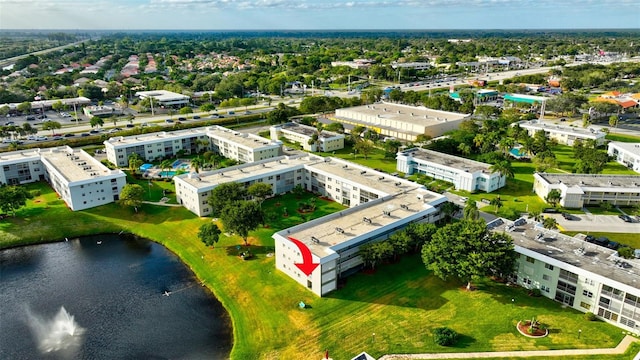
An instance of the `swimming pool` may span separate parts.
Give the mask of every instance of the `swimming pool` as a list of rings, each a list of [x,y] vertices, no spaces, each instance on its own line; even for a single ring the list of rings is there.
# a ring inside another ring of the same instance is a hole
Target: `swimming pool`
[[[172,177],[176,175],[176,171],[161,171],[159,174],[160,177],[164,178],[168,178]]]
[[[513,148],[509,151],[510,153],[510,154],[516,158],[520,158],[525,157],[527,156],[526,152],[523,151],[522,148]]]
[[[183,160],[177,160],[172,163],[172,168],[174,169],[178,169],[189,170],[190,166],[190,163]]]

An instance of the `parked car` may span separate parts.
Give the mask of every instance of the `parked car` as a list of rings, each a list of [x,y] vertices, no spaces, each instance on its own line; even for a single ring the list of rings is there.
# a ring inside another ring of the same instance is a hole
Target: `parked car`
[[[36,120],[36,117],[34,116],[27,116],[26,119],[28,121],[32,121]]]
[[[73,133],[67,133],[63,135],[65,136],[63,137],[73,137],[76,135]]]
[[[625,222],[630,223],[632,223],[634,219],[629,216],[624,214],[620,214],[622,215],[618,215],[619,218]]]
[[[126,124],[126,128],[133,128],[136,126],[133,124]]]
[[[100,132],[101,131],[97,129],[93,129],[88,133],[93,134],[99,134]]]
[[[35,140],[38,141],[45,141],[49,139],[45,136],[36,136]]]
[[[574,220],[574,218],[571,214],[564,212],[563,211],[562,215],[565,220],[570,220],[568,221]]]
[[[62,140],[63,138],[63,136],[59,135],[57,136],[52,136],[52,138],[50,139],[55,140]]]
[[[185,121],[188,120],[184,117],[178,117],[178,120],[181,121]]]
[[[193,119],[200,119],[201,117],[197,115],[195,115],[194,114]]]
[[[171,119],[165,119],[165,123],[172,123],[175,122]]]
[[[88,133],[81,133],[80,136],[83,137],[87,137],[91,135]]]

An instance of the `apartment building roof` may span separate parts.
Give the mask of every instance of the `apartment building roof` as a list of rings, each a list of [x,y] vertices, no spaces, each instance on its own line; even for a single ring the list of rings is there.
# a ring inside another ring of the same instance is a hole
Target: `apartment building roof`
[[[41,156],[49,165],[53,167],[66,179],[68,183],[94,179],[98,177],[116,174],[125,174],[118,170],[110,170],[96,159],[84,151],[65,146],[41,150]]]
[[[529,128],[538,130],[542,130],[559,133],[570,134],[583,137],[594,138],[604,137],[606,134],[603,132],[594,128],[583,128],[568,126],[564,126],[553,124],[548,123],[536,120],[532,120],[528,121],[523,121],[517,122],[518,125],[525,128]]]
[[[467,159],[460,157],[421,148],[414,148],[399,152],[398,155],[403,155],[405,156],[410,155],[414,158],[457,169],[461,171],[465,171],[470,173],[479,172],[485,172],[489,173],[491,165],[484,163]]]
[[[296,133],[298,133],[310,137],[318,133],[316,128],[309,126],[291,122],[292,123],[286,123],[279,126],[284,130],[290,131]],[[318,134],[319,138],[323,139],[335,137],[340,135],[344,136],[344,135],[329,131],[323,130]]]
[[[640,192],[640,176],[636,175],[616,175],[594,174],[575,174],[553,173],[537,173],[535,174],[550,184],[563,184],[569,187],[576,186],[582,188],[607,188],[616,189],[617,192],[621,189],[628,189]]]
[[[570,265],[576,268],[584,270],[635,288],[640,288],[640,260],[634,259],[624,259],[617,256],[617,251],[612,250],[605,247],[584,241],[584,235],[578,234],[575,238],[557,232],[545,229],[541,225],[525,222],[519,226],[514,226],[514,222],[498,218],[496,222],[487,224],[494,232],[506,232],[514,239],[514,246],[530,250],[540,254]]]
[[[437,211],[431,203],[439,198],[446,200],[443,196],[429,191],[423,188],[414,187],[399,194],[388,196],[305,223],[279,232],[282,236],[298,240],[306,244],[312,253],[321,258],[325,257],[340,249],[340,245],[360,237],[367,237],[367,234],[382,229],[402,220],[408,221],[412,218],[418,218],[428,213]]]
[[[270,140],[254,134],[237,132],[233,130],[218,126],[207,127],[207,134],[211,136],[223,138],[242,146],[253,149],[261,148],[266,146],[270,146],[279,145],[271,141]]]
[[[160,141],[166,141],[203,136],[206,136],[207,127],[200,127],[202,128],[197,128],[174,131],[166,132],[165,131],[145,134],[135,135],[125,137],[121,136],[112,137],[105,141],[105,144],[109,143],[115,147],[127,147],[133,145],[142,145],[156,143]]]
[[[616,142],[610,142],[608,147],[614,146],[624,151],[631,153],[636,156],[640,156],[640,143],[636,143]]]
[[[40,161],[40,149],[31,149],[29,150],[23,150],[10,152],[0,153],[0,164],[6,164],[21,163],[27,161]]]

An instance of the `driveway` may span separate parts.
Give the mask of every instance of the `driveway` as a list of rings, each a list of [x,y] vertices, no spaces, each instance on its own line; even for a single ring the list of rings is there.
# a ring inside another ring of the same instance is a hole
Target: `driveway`
[[[565,231],[596,232],[625,233],[636,233],[640,234],[640,222],[636,221],[632,223],[625,222],[616,216],[612,215],[575,214],[571,214],[572,220],[565,220],[561,214],[544,214],[545,216],[549,216],[555,218],[557,222],[562,228]]]

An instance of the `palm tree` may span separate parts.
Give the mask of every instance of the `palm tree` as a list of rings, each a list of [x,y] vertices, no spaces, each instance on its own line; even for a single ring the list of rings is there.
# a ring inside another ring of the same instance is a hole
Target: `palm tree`
[[[460,206],[454,203],[450,202],[446,202],[441,206],[440,210],[444,216],[446,221],[450,221],[453,216],[460,210]]]
[[[464,219],[471,220],[477,220],[479,217],[479,212],[477,207],[475,201],[468,200],[463,209],[463,213]]]
[[[512,138],[507,137],[502,139],[499,142],[499,149],[506,155],[513,146],[515,142],[514,141]]]
[[[556,229],[558,225],[558,224],[555,218],[551,217],[545,217],[543,221],[543,227],[546,229]]]
[[[203,159],[199,157],[196,157],[191,160],[191,165],[197,174],[198,173],[199,173],[200,168],[203,166],[204,162],[204,160]]]
[[[493,205],[495,208],[495,212],[497,213],[500,207],[501,208],[503,206],[502,202],[499,196],[498,196],[490,200],[490,205]]]
[[[544,219],[540,210],[534,210],[529,213],[529,218],[533,219],[537,222],[541,222]]]
[[[459,150],[461,154],[465,155],[469,155],[471,153],[471,149],[472,150],[470,145],[465,143],[460,143],[457,148],[458,152]]]
[[[172,167],[173,161],[170,159],[166,159],[162,161],[160,165],[162,171],[164,172],[165,169],[171,169]]]
[[[509,178],[513,178],[514,176],[514,172],[510,161],[506,160],[501,160],[490,166],[489,170],[493,173],[498,173],[502,176],[508,177]]]

